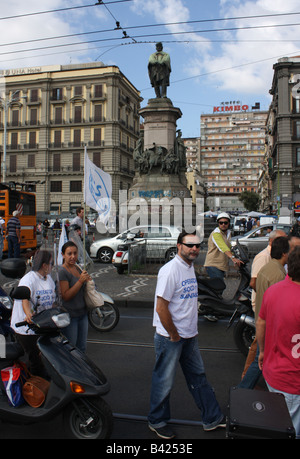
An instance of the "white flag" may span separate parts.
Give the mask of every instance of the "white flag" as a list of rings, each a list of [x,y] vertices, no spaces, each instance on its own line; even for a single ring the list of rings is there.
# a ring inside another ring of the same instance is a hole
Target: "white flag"
[[[59,241],[58,251],[57,258],[57,263],[58,265],[62,265],[63,264],[62,249],[63,246],[68,240],[67,234],[64,222],[62,222],[62,229]]]
[[[112,185],[111,176],[99,168],[95,166],[93,162],[89,159],[86,151],[85,151],[84,174],[84,203],[98,212],[101,221],[106,224],[109,219],[111,208],[111,203]]]

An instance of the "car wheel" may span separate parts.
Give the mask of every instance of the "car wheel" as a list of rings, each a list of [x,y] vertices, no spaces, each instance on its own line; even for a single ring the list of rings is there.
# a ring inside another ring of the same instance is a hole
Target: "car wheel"
[[[172,248],[167,251],[165,259],[167,262],[171,260],[176,256],[177,252],[177,248]]]
[[[110,248],[106,247],[102,247],[98,252],[98,258],[100,262],[105,263],[111,263],[112,261],[113,252]]]

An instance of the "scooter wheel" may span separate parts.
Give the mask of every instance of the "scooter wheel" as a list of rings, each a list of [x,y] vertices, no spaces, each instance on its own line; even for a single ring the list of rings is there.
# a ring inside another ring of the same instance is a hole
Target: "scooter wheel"
[[[119,310],[116,305],[109,303],[105,302],[102,306],[89,310],[88,315],[88,319],[91,326],[96,330],[102,332],[106,332],[111,330],[116,327],[119,321],[120,315]]]
[[[255,337],[255,329],[249,325],[238,321],[234,329],[234,330],[233,334],[235,343],[238,348],[242,353],[245,356],[247,356],[252,343]]]
[[[107,403],[100,397],[94,397],[92,398],[86,398],[83,400],[78,400],[68,405],[63,414],[64,424],[65,430],[69,438],[76,439],[106,439],[110,438],[113,426],[113,417],[111,409]]]

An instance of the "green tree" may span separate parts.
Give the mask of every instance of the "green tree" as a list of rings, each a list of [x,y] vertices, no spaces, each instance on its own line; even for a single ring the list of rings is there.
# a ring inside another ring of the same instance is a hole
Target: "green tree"
[[[247,210],[252,211],[257,211],[259,207],[260,199],[260,198],[259,194],[254,192],[249,191],[245,191],[240,194],[239,199],[244,205]]]

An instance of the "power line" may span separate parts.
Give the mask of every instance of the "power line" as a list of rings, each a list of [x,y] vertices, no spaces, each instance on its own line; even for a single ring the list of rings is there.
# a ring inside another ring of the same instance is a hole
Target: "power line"
[[[176,25],[186,25],[199,23],[246,19],[254,19],[266,17],[293,15],[299,15],[300,11],[295,13],[287,13],[270,15],[248,16],[232,17],[228,18],[212,19],[202,20],[184,21],[167,23],[151,24],[125,27],[127,30],[140,29],[138,28],[164,27]],[[8,43],[4,43],[0,44],[0,47],[17,45],[43,41],[74,37],[111,32],[118,30],[125,30],[120,26],[120,22],[116,20],[115,16],[110,12],[105,3],[102,3],[106,8],[116,22],[116,27],[113,29],[105,29],[93,31],[62,35],[53,37],[48,37],[28,40]],[[198,31],[189,31],[177,32],[177,34],[184,33],[198,33],[228,31],[241,30],[253,28],[280,27],[298,25],[298,24],[280,24],[256,26],[247,26],[234,28],[212,29],[206,29]],[[123,1],[133,1],[131,0],[123,0],[116,2],[110,2],[113,3],[120,3]],[[88,5],[84,7],[95,6],[93,5]],[[35,15],[39,13],[31,13]],[[126,38],[132,38],[127,36]]]
[[[98,3],[95,3],[88,5],[79,6],[62,8],[37,12],[29,13],[25,13],[17,15],[9,16],[1,18],[0,19],[1,20],[6,20],[26,17],[31,16],[46,14],[58,12],[62,12],[66,11],[79,9],[88,8],[104,4],[103,2],[98,0]],[[112,0],[110,1],[105,3],[108,4],[118,4],[131,1],[133,0],[121,0],[115,1],[117,0]]]
[[[205,33],[219,32],[241,30],[248,30],[264,28],[290,27],[300,26],[300,23],[288,23],[290,24],[263,25],[259,26],[237,27],[221,29],[207,29],[190,31],[172,32],[164,32],[156,34],[151,34],[130,36],[126,36],[126,38],[130,38],[137,43],[137,40],[148,37],[162,37],[172,35],[184,35],[200,33],[202,34]],[[114,41],[119,40],[125,37],[112,37],[110,38],[106,38],[73,43],[60,44],[56,45],[34,48],[21,50],[9,51],[0,53],[0,55],[6,55],[34,51],[71,46],[77,46],[83,44],[87,45],[91,43],[110,41]],[[27,42],[20,42],[18,44],[23,44]]]

